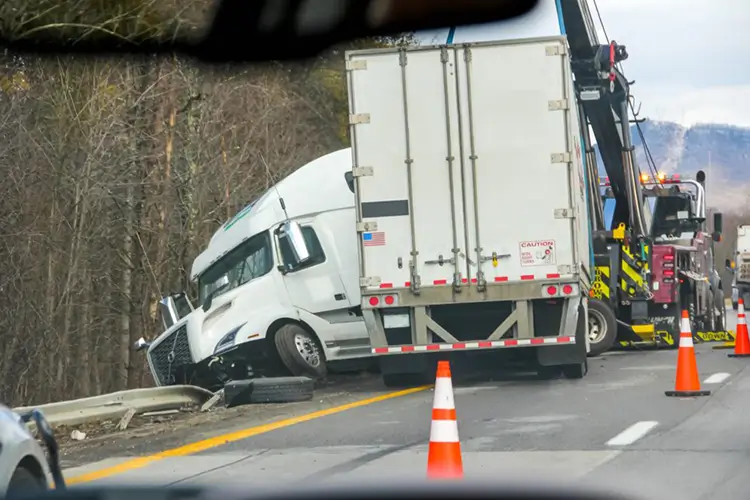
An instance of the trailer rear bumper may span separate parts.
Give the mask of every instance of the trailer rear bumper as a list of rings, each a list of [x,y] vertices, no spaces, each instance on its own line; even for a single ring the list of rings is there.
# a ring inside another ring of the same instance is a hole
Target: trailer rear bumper
[[[556,345],[567,344],[576,344],[575,336],[563,336],[561,337],[538,337],[527,339],[512,339],[493,341],[483,341],[448,343],[441,343],[422,345],[407,345],[372,348],[372,354],[377,355],[419,353],[446,351],[453,351],[509,348]]]

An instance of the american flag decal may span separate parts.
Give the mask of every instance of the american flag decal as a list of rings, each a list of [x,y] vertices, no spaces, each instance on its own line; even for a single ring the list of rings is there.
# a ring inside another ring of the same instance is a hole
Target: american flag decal
[[[385,232],[368,232],[363,234],[363,245],[366,247],[381,246],[385,245]]]

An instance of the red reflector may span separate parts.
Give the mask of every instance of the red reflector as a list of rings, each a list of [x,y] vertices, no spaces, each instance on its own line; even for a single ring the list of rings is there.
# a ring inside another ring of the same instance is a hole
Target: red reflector
[[[675,260],[674,259],[674,255],[670,255],[668,254],[663,256],[664,260],[669,261]]]
[[[379,304],[379,300],[378,297],[373,296],[369,298],[369,303],[371,306],[375,306]]]
[[[557,288],[554,286],[548,286],[547,289],[547,294],[550,295],[556,295],[557,291]]]
[[[664,269],[663,274],[666,277],[670,277],[674,276],[674,271],[670,270],[665,270]]]
[[[433,281],[434,285],[445,285],[447,284],[447,280],[435,280]]]
[[[394,297],[389,295],[385,297],[384,301],[386,304],[387,305],[393,305],[395,299],[394,298]]]
[[[564,285],[562,289],[563,293],[567,295],[571,294],[573,291],[573,287],[570,285]]]
[[[547,278],[550,279],[558,279],[560,278],[560,274],[558,273],[549,273],[548,275],[547,273]]]
[[[380,288],[393,288],[393,284],[391,283],[381,283],[380,286]]]

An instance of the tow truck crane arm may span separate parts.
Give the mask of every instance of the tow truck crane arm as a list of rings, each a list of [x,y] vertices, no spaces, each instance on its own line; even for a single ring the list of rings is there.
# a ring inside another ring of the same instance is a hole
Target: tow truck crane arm
[[[586,0],[558,0],[558,10],[569,45],[573,73],[575,78],[581,117],[583,139],[587,157],[590,191],[589,199],[592,228],[594,232],[605,230],[593,147],[590,139],[587,121],[593,131],[615,199],[615,207],[611,227],[616,229],[622,222],[636,240],[645,237],[648,230],[648,222],[641,193],[640,172],[634,160],[628,111],[630,90],[629,82],[615,65],[628,57],[626,48],[613,42],[604,46],[599,41]]]

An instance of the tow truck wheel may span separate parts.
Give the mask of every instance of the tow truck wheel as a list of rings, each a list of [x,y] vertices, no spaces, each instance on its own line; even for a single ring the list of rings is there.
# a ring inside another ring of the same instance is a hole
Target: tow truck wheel
[[[307,376],[316,380],[325,378],[327,371],[325,356],[317,340],[312,334],[297,324],[289,323],[280,327],[274,336],[274,341],[280,358],[285,367],[295,376]]]
[[[617,325],[614,313],[607,303],[596,299],[590,299],[588,306],[588,316],[589,336],[590,350],[588,354],[589,357],[598,356],[611,349],[616,339],[617,331]]]
[[[720,312],[719,317],[717,321],[717,330],[715,331],[726,331],[727,326],[726,315],[727,311],[726,310],[726,306],[722,304],[724,308],[720,308]]]

